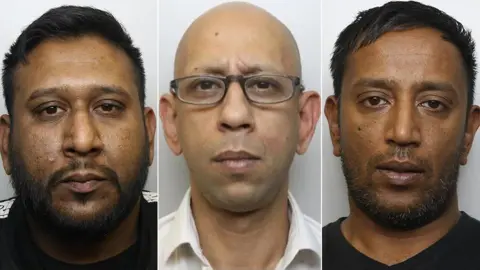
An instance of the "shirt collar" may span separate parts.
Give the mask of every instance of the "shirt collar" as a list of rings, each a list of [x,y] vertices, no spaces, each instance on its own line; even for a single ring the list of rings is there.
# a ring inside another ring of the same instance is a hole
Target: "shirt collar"
[[[195,253],[197,257],[206,263],[206,259],[201,253],[201,249],[199,241],[198,234],[192,214],[190,202],[190,189],[188,189],[179,207],[175,213],[170,228],[169,234],[166,236],[164,260],[165,262],[172,256],[176,249],[185,244],[189,245]],[[316,222],[312,220],[308,221],[309,217],[305,217],[296,201],[289,191],[288,197],[290,213],[290,228],[288,241],[282,264],[288,266],[295,258],[298,253],[305,250],[312,251],[319,257],[321,256],[321,245],[319,239],[313,231],[312,227],[307,224],[309,222]],[[318,231],[317,235],[321,234]]]

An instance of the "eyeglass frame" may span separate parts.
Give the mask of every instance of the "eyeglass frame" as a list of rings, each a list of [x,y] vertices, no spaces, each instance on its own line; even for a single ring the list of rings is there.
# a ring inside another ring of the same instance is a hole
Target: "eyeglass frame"
[[[303,92],[305,88],[300,77],[296,76],[287,75],[279,74],[254,74],[252,75],[246,75],[248,76],[240,75],[217,76],[213,75],[194,75],[183,77],[177,78],[170,81],[170,92],[177,98],[184,103],[194,105],[213,105],[221,103],[224,99],[232,82],[237,82],[239,83],[243,93],[249,102],[257,104],[264,104],[268,105],[281,103],[290,100],[294,96],[296,91]],[[287,78],[291,80],[293,89],[291,95],[287,98],[280,101],[272,102],[267,103],[254,101],[250,98],[246,92],[245,85],[246,81],[252,78],[259,77],[263,76],[271,76]],[[218,101],[210,103],[196,103],[188,102],[178,96],[178,82],[182,80],[193,78],[203,78],[213,78],[221,80],[224,84],[225,88],[224,92],[222,96]]]

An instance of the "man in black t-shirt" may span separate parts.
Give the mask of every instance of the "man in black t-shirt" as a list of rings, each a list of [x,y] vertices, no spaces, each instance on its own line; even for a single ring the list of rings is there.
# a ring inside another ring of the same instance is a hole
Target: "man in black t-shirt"
[[[326,101],[325,109],[335,156],[340,157],[348,189],[350,208],[349,216],[327,225],[323,230],[323,270],[377,270],[384,269],[459,270],[480,269],[480,222],[459,210],[456,190],[460,165],[465,165],[480,121],[480,108],[473,104],[476,61],[474,55],[474,43],[470,33],[459,22],[436,8],[415,2],[390,2],[384,5],[361,12],[353,23],[343,30],[336,41],[331,66],[335,94]]]
[[[2,79],[5,101],[8,113],[0,117],[0,151],[5,171],[9,176],[17,197],[0,203],[0,270],[72,270],[121,269],[150,270],[157,269],[157,223],[156,194],[143,191],[153,159],[156,122],[153,110],[145,105],[145,73],[139,49],[133,46],[132,41],[119,22],[109,13],[89,7],[63,6],[48,11],[28,26],[21,34],[5,56]]]

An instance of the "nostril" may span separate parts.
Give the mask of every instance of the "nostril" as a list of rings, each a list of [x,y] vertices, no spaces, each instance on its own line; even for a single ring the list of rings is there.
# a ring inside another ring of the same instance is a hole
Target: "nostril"
[[[222,129],[227,130],[233,130],[250,129],[251,127],[251,125],[247,123],[242,124],[234,126],[235,125],[230,125],[226,123],[222,123],[221,126]]]

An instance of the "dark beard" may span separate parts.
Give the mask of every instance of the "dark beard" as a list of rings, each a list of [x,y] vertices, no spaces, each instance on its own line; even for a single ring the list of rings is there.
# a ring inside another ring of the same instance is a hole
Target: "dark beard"
[[[116,229],[122,221],[126,219],[136,205],[140,198],[148,177],[149,164],[148,145],[145,140],[145,145],[141,157],[138,164],[131,164],[137,167],[135,179],[129,179],[128,185],[121,187],[116,172],[107,167],[78,161],[73,161],[67,166],[57,171],[45,180],[35,179],[28,171],[21,157],[17,153],[12,145],[9,152],[10,163],[12,169],[11,182],[17,196],[17,200],[21,202],[27,214],[36,225],[40,227],[42,231],[53,236],[58,239],[64,239],[72,242],[87,243],[100,241],[110,232]],[[95,215],[95,218],[87,220],[77,220],[73,217],[62,213],[52,205],[52,189],[61,177],[62,177],[68,172],[80,168],[93,168],[102,172],[115,186],[118,193],[118,198],[111,208],[107,209],[102,212]],[[10,144],[13,145],[12,139]]]
[[[456,193],[460,162],[460,152],[455,153],[446,164],[447,164],[439,174],[442,178],[432,187],[422,194],[421,202],[413,206],[409,206],[401,211],[389,208],[381,203],[376,196],[375,191],[371,190],[368,184],[370,180],[366,179],[362,183],[360,179],[360,174],[353,163],[346,157],[349,156],[342,151],[341,156],[342,167],[346,180],[349,196],[356,206],[372,220],[377,224],[388,229],[405,231],[414,230],[424,226],[439,218],[447,209],[451,204]],[[366,165],[367,168],[374,168],[375,158]],[[431,182],[432,173],[425,175]],[[368,171],[367,176],[372,176],[373,171]]]

